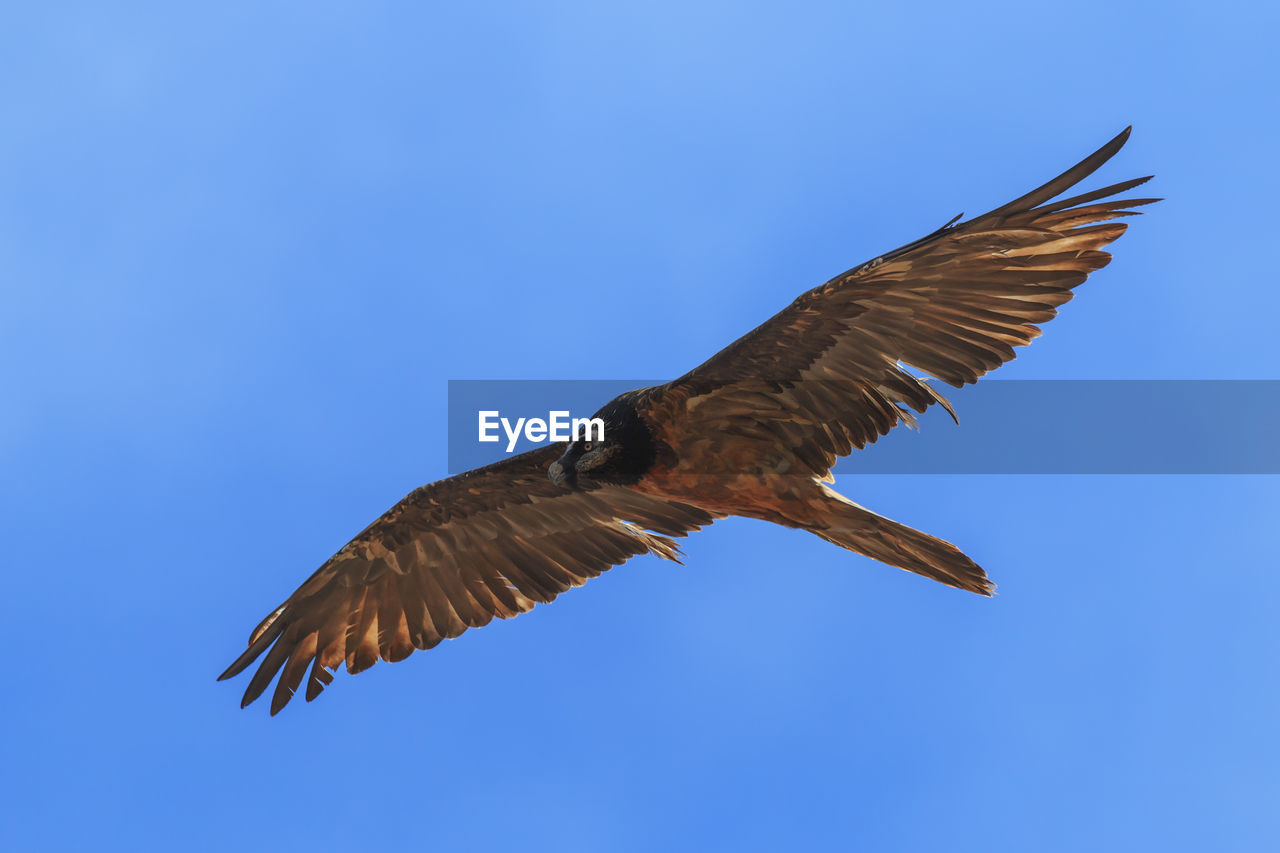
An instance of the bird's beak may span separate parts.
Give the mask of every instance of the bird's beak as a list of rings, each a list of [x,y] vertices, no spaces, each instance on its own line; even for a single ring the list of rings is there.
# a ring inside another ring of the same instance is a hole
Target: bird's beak
[[[572,467],[566,468],[562,461],[558,460],[550,465],[548,472],[548,476],[552,483],[561,488],[574,488],[576,485],[576,472]]]

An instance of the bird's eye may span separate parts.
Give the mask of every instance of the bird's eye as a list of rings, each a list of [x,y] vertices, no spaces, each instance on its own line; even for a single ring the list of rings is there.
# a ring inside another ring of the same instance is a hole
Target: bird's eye
[[[582,445],[582,452],[589,452],[594,449],[595,445],[595,441],[585,441]]]

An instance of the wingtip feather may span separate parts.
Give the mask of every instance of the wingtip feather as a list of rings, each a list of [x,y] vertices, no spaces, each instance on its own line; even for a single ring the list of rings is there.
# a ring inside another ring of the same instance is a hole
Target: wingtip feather
[[[1064,172],[1028,193],[984,215],[980,220],[989,217],[999,217],[1036,207],[1058,196],[1091,175],[1114,156],[1125,144],[1132,129],[1130,125],[1098,149]]]

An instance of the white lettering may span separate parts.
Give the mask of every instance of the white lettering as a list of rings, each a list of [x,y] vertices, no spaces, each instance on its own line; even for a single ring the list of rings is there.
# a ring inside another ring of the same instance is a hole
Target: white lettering
[[[549,439],[554,442],[561,442],[570,440],[570,433],[567,431],[571,425],[568,419],[571,414],[567,411],[550,411],[549,416],[550,431]]]
[[[562,410],[550,411],[546,420],[536,417],[511,419],[504,417],[496,410],[478,410],[478,441],[482,443],[500,442],[499,427],[506,438],[506,453],[513,453],[522,435],[530,443],[573,441],[603,441],[605,432],[604,420],[600,418],[571,418],[570,412]]]
[[[478,411],[479,431],[479,436],[478,440],[483,443],[500,441],[498,435],[490,435],[489,431],[497,428],[498,423],[492,419],[499,415],[499,411]]]
[[[573,440],[604,441],[604,421],[600,418],[573,418],[572,423],[572,434]],[[579,431],[585,428],[585,435]]]
[[[509,453],[513,452],[518,440],[521,429],[525,422],[525,418],[517,418],[514,429],[511,426],[510,421],[506,418],[502,418],[501,422],[509,440],[506,450]]]

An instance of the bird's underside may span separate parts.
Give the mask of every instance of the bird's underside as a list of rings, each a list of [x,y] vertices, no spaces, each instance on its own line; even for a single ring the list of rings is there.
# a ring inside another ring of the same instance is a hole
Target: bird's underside
[[[259,697],[278,675],[270,712],[277,713],[305,682],[308,702],[321,692],[341,663],[354,675],[380,660],[395,661],[499,617],[509,619],[641,553],[677,559],[676,538],[733,514],[808,530],[836,545],[961,589],[989,595],[993,588],[982,569],[951,544],[865,510],[826,486],[834,462],[937,403],[950,406],[908,366],[960,388],[1015,357],[1014,348],[1029,343],[1087,275],[1110,262],[1104,247],[1125,232],[1120,218],[1157,199],[1114,199],[1149,179],[1142,178],[1054,201],[1118,152],[1128,137],[1127,129],[1084,161],[1031,193],[975,219],[953,224],[829,280],[673,383],[623,394],[601,410],[606,440],[549,446],[422,487],[407,496],[329,559],[251,633],[248,647],[219,678],[230,678],[266,654],[247,686],[242,706]]]

